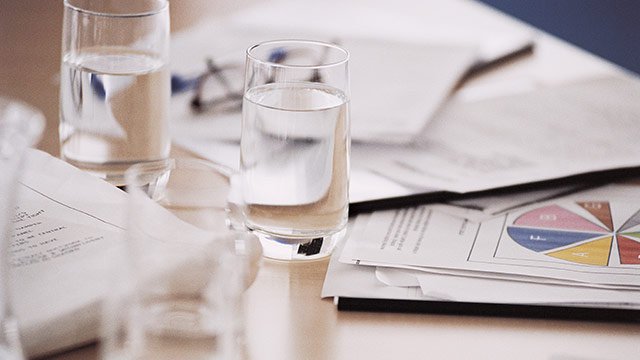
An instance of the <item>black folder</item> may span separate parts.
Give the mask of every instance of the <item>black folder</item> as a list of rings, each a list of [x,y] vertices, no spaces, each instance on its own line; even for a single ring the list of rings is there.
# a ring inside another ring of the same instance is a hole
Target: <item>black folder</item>
[[[521,184],[478,191],[463,193],[458,193],[447,191],[439,191],[415,194],[403,196],[375,199],[364,201],[350,203],[349,210],[349,216],[381,210],[432,203],[474,198],[477,197],[491,195],[506,195],[523,191],[546,189],[567,185],[577,185],[580,190],[603,185],[613,182],[626,181],[640,177],[640,167],[624,167],[578,174],[565,177]]]
[[[337,309],[343,311],[389,312],[404,313],[422,313],[446,315],[458,315],[521,318],[558,319],[603,322],[634,323],[640,322],[640,308],[625,305],[613,306],[608,304],[600,306],[590,304],[586,305],[507,304],[493,303],[481,303],[446,301],[424,300],[382,299],[365,298],[338,297],[337,302]]]

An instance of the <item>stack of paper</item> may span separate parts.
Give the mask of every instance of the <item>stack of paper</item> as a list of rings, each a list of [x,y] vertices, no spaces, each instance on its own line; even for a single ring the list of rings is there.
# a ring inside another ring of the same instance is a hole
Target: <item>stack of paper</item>
[[[502,215],[478,223],[437,210],[436,206],[423,206],[376,212],[356,217],[347,242],[333,257],[326,277],[322,297],[413,300],[436,300],[456,302],[553,305],[640,309],[640,192],[637,184],[616,184],[579,192],[507,211]]]
[[[640,129],[637,119],[640,115],[640,107],[636,99],[640,94],[640,81],[632,78],[613,77],[590,80],[564,86],[500,98],[467,103],[450,102],[432,121],[413,143],[401,145],[354,143],[352,150],[352,178],[350,182],[350,198],[351,204],[442,191],[466,193],[564,178],[572,175],[640,166],[640,149],[636,136]],[[190,139],[178,143],[205,157],[237,169],[239,159],[239,145],[221,142]],[[550,192],[561,192],[567,189],[555,189]]]

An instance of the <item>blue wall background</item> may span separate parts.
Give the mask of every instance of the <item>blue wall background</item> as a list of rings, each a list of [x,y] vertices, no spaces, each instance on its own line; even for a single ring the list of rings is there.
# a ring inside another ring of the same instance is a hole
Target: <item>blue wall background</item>
[[[636,73],[640,75],[640,0],[488,0],[478,0],[582,48]]]

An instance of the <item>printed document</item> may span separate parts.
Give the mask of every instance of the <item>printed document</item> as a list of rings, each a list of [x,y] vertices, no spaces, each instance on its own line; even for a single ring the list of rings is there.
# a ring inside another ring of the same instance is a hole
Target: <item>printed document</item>
[[[342,242],[330,260],[321,295],[323,298],[333,297],[339,300],[340,297],[379,299],[458,301],[476,303],[533,304],[564,305],[576,305],[606,307],[606,306],[640,308],[640,292],[636,290],[604,289],[573,286],[565,284],[554,284],[530,282],[446,274],[394,268],[347,264],[339,261],[343,246]],[[353,229],[354,236],[361,231],[361,229]]]
[[[359,145],[352,148],[352,164],[367,169],[409,187],[439,189],[462,193],[559,178],[593,171],[640,166],[640,144],[636,137],[640,130],[640,102],[640,81],[633,78],[602,78],[524,94],[470,103],[450,103],[425,129],[420,140],[409,146]]]
[[[30,150],[27,157],[27,166],[19,187],[19,197],[14,219],[14,232],[9,250],[12,268],[11,287],[15,312],[18,319],[23,346],[29,356],[35,356],[93,341],[98,337],[99,302],[108,290],[109,272],[120,248],[122,231],[125,225],[123,213],[126,194],[117,188],[43,152]]]
[[[544,283],[572,284],[576,286],[623,289],[636,289],[640,287],[640,212],[637,185],[623,184],[595,189],[524,207],[480,223],[475,223],[423,206],[376,212],[358,217],[355,223],[364,223],[364,230],[359,234],[355,233],[348,239],[340,260],[346,263],[405,268],[443,274],[456,274]]]
[[[112,294],[126,290],[131,278],[126,260],[133,243],[124,241],[127,194],[119,189],[60,160],[38,150],[29,150],[27,158],[27,167],[19,186],[19,196],[13,220],[14,231],[9,248],[12,268],[11,290],[24,347],[29,356],[41,355],[95,341],[99,334],[99,321],[105,299],[114,300]],[[223,235],[226,228],[224,205],[210,220],[211,232],[202,230],[180,219],[154,201],[143,197],[136,204],[136,211],[144,213],[128,231],[136,236],[135,244],[141,253],[141,261],[157,260],[157,251],[167,251],[157,246],[158,242],[166,244],[169,240],[179,246],[181,241],[193,245],[197,243],[209,251],[226,251],[233,248]],[[156,272],[144,275],[171,277],[178,286],[206,286],[198,269],[201,264],[190,257],[194,253],[189,252],[168,258]]]

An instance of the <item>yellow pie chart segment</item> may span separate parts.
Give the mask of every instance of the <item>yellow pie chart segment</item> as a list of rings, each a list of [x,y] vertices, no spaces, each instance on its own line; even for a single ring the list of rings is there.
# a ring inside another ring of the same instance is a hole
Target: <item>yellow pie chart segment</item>
[[[572,262],[589,265],[602,266],[607,266],[609,258],[613,236],[609,236],[576,246],[561,250],[547,253],[547,255],[560,259]]]

